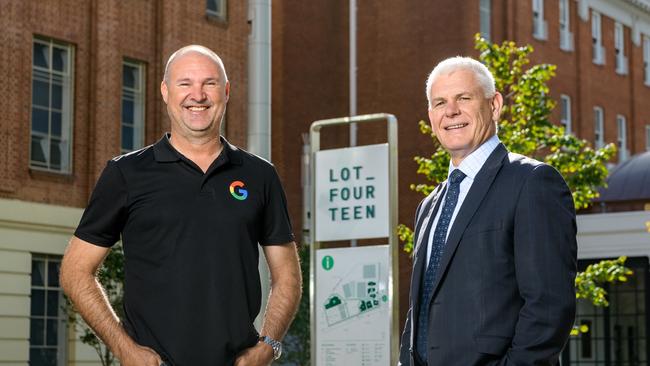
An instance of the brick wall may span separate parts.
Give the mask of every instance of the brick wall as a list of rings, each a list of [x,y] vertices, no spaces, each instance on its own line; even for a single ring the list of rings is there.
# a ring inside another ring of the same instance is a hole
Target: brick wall
[[[0,5],[0,25],[4,31],[0,33],[0,68],[5,76],[0,91],[0,107],[5,113],[0,125],[0,197],[68,206],[85,207],[88,196],[107,160],[120,153],[120,129],[122,62],[125,58],[142,62],[146,65],[145,145],[158,140],[169,127],[169,122],[159,89],[165,61],[173,51],[187,44],[195,43],[210,47],[223,58],[232,87],[232,93],[228,108],[228,138],[236,144],[242,145],[246,143],[247,71],[247,14],[245,1],[230,1],[228,7],[228,21],[224,23],[207,17],[205,13],[205,1],[153,0],[128,2],[116,0],[88,1],[83,0],[49,1],[5,0]],[[73,161],[71,174],[67,175],[38,171],[29,168],[32,39],[35,35],[74,45]]]

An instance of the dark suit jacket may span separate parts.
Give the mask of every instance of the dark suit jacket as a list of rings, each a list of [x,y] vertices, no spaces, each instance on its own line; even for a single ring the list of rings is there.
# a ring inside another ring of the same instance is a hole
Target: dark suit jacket
[[[429,308],[427,364],[431,366],[510,365],[555,365],[573,324],[575,312],[576,238],[575,212],[571,193],[561,175],[550,166],[517,154],[509,153],[501,143],[489,157],[475,179],[452,225],[438,272],[431,301],[427,304],[419,304],[421,282],[424,271],[427,243],[422,233],[439,208],[446,182],[442,183],[420,203],[416,216],[414,260],[410,294],[410,306],[400,346],[400,365],[413,365],[416,325],[421,305]]]

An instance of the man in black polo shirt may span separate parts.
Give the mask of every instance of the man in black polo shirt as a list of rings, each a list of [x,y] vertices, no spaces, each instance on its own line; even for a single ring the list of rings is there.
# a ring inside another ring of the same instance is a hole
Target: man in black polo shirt
[[[98,181],[87,208],[65,254],[61,269],[61,284],[82,316],[125,366],[158,366],[163,364],[186,366],[215,365],[266,365],[281,354],[281,340],[295,314],[301,293],[300,271],[284,195],[277,173],[269,162],[234,147],[218,134],[228,98],[230,86],[221,60],[213,51],[201,46],[186,46],[172,55],[167,64],[161,90],[171,121],[171,132],[152,145],[109,161]],[[110,249],[121,237],[125,253],[125,319],[118,319],[104,295],[94,275]],[[271,293],[260,334],[252,325],[260,310],[261,294],[258,266],[258,243],[263,248],[272,278]]]

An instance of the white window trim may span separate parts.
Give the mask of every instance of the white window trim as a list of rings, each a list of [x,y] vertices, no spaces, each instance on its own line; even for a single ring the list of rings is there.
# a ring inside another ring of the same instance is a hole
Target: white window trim
[[[629,153],[627,146],[627,127],[626,120],[625,116],[619,114],[616,116],[617,128],[617,133],[618,147],[617,145],[619,156],[619,162],[622,162],[628,159]]]
[[[222,4],[221,5],[220,8],[223,10],[219,12],[211,9],[208,9],[207,4],[207,0],[206,1],[205,3],[206,7],[206,14],[209,18],[213,18],[221,22],[227,22],[227,13],[228,1],[226,0],[214,0]]]
[[[480,19],[479,24],[481,37],[485,38],[487,40],[491,40],[491,0],[479,0],[479,7]]]
[[[57,325],[57,358],[56,365],[67,365],[68,336],[67,315],[62,306],[66,300],[63,295],[63,291],[61,287],[52,287],[48,285],[47,277],[49,276],[49,272],[48,267],[52,262],[56,262],[60,263],[60,259],[46,255],[34,254],[32,257],[32,262],[36,260],[45,262],[44,269],[44,285],[32,285],[30,281],[30,291],[35,288],[43,290],[46,295],[48,290],[54,290],[59,292],[59,307],[56,319],[60,319]],[[46,306],[43,319],[52,319],[53,317],[47,314],[47,308]],[[30,322],[35,318],[41,318],[41,316],[35,316],[31,311],[29,316]],[[31,348],[47,348],[47,346],[37,346],[33,347],[30,340],[29,347],[31,352]]]
[[[532,6],[533,12],[532,16],[533,30],[533,38],[540,40],[546,40],[548,37],[548,25],[544,17],[544,0],[532,0]]]
[[[32,160],[32,155],[31,140],[33,135],[44,137],[50,139],[50,134],[45,135],[41,133],[33,131],[32,122],[32,108],[43,109],[33,105],[30,98],[30,137],[29,158],[29,169],[50,172],[60,174],[70,174],[72,171],[72,167],[74,159],[73,153],[74,109],[74,72],[75,48],[70,44],[59,42],[52,39],[34,37],[32,40],[32,53],[34,43],[39,43],[48,47],[50,62],[52,59],[52,50],[54,46],[66,49],[68,54],[68,60],[69,71],[67,75],[59,71],[35,65],[33,58],[31,67],[32,77],[32,86],[36,74],[48,74],[50,84],[54,76],[61,79],[62,93],[61,119],[62,139],[64,148],[61,152],[61,169],[50,168],[51,162],[46,162],[47,166],[43,166],[42,162]],[[70,93],[65,94],[66,86]],[[49,141],[48,140],[47,149],[49,155]],[[64,141],[64,137],[68,137],[67,141]],[[33,95],[33,88],[30,93]],[[48,113],[52,108],[48,108]]]
[[[594,147],[597,149],[603,148],[605,144],[604,133],[604,112],[603,108],[599,106],[595,106],[593,109],[594,113]]]
[[[650,124],[645,126],[646,138],[646,151],[650,151]]]
[[[561,106],[561,116],[560,123],[564,126],[565,130],[565,134],[567,135],[572,133],[571,108],[571,98],[567,95],[563,94],[560,96]]]
[[[648,36],[644,36],[643,39],[643,50],[644,72],[644,84],[650,86],[650,37]]]
[[[137,69],[139,73],[138,84],[134,89],[122,86],[122,95],[121,102],[123,102],[125,92],[131,93],[133,96],[134,110],[135,114],[133,124],[131,126],[133,129],[133,150],[138,150],[139,149],[144,146],[146,100],[145,79],[146,77],[144,64],[140,62],[124,60],[123,64]],[[122,149],[122,141],[123,137],[120,129],[120,148],[122,153],[126,153],[132,151],[132,150]],[[138,117],[136,110],[139,101],[141,105],[141,110]],[[121,120],[121,126],[126,124]]]
[[[560,40],[560,49],[566,51],[574,51],[574,39],[573,34],[570,30],[570,5],[569,0],[559,0],[559,18]]]
[[[592,10],[591,25],[592,47],[593,57],[592,59],[594,64],[601,65],[605,65],[605,49],[602,43],[602,21],[600,13]]]
[[[616,73],[623,75],[626,75],[628,72],[628,61],[625,55],[625,36],[624,26],[620,22],[616,22],[614,34],[615,34],[614,40],[615,44],[616,66]]]

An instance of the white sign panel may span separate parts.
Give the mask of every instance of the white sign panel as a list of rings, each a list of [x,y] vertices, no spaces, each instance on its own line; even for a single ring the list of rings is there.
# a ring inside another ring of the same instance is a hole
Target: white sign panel
[[[316,251],[316,272],[317,283],[315,287],[316,341],[316,366],[362,365],[367,366],[386,366],[390,364],[390,321],[391,313],[389,308],[388,293],[389,245],[346,248],[322,249]]]
[[[316,168],[315,181],[316,198],[314,211],[316,215],[315,240],[320,241],[327,241],[384,237],[389,236],[388,150],[388,144],[379,144],[357,147],[317,151],[315,159]]]

